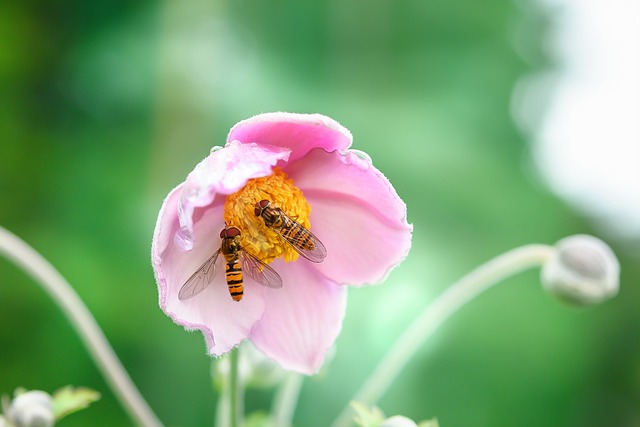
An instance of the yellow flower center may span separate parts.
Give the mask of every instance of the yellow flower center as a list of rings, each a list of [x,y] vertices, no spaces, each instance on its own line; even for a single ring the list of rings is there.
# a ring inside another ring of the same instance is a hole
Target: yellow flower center
[[[285,213],[306,228],[310,228],[309,216],[311,209],[301,190],[294,185],[293,181],[279,168],[274,168],[272,175],[249,180],[243,189],[226,197],[224,208],[224,220],[228,226],[237,226],[241,231],[241,244],[243,249],[267,263],[271,262],[278,257],[284,257],[286,262],[296,260],[299,255],[291,246],[285,243],[274,230],[266,226],[263,219],[255,215],[254,210],[257,203],[262,200],[267,200],[271,202],[270,206],[280,208]]]

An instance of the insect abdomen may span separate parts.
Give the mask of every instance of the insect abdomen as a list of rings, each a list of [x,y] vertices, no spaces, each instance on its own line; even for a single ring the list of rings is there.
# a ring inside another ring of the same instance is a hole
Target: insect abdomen
[[[298,224],[292,222],[288,222],[282,225],[281,232],[282,236],[294,245],[300,248],[308,250],[313,250],[315,246],[312,239],[312,235],[304,228]]]
[[[240,301],[243,296],[243,277],[242,270],[239,263],[237,259],[226,263],[226,279],[230,295],[236,301]]]

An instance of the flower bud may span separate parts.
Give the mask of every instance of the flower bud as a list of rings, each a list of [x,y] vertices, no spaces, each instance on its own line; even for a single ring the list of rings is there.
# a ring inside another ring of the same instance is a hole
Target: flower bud
[[[556,252],[545,264],[542,269],[542,281],[545,288],[551,293],[563,300],[579,305],[588,305],[600,303],[616,295],[619,287],[619,262],[610,247],[602,241],[594,237],[586,235],[576,235],[560,240],[556,245]]]
[[[50,427],[54,425],[53,401],[50,395],[43,391],[34,390],[26,392],[17,396],[11,403],[9,416],[13,423],[17,427]]]

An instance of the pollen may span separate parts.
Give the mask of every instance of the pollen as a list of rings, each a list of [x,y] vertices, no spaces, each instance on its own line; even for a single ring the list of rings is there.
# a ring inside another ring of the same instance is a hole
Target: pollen
[[[241,190],[226,197],[224,208],[224,219],[227,226],[237,226],[241,231],[241,244],[244,250],[257,257],[267,264],[282,256],[286,262],[297,260],[299,254],[283,240],[276,232],[265,225],[263,219],[255,215],[254,210],[256,203],[262,200],[269,200],[272,206],[280,208],[289,216],[306,228],[310,228],[309,216],[311,208],[300,189],[295,186],[293,181],[279,168],[275,168],[271,175],[249,180]]]

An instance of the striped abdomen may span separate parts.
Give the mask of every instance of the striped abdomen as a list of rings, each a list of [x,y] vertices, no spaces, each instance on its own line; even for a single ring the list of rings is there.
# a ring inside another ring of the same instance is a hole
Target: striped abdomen
[[[254,210],[255,215],[262,218],[266,226],[277,232],[282,238],[286,242],[297,252],[305,258],[313,262],[319,263],[323,261],[327,254],[327,250],[320,240],[316,237],[305,227],[290,217],[281,209],[276,207],[272,209],[270,200],[262,200],[256,203]]]
[[[280,234],[285,239],[293,246],[302,250],[310,251],[315,249],[314,238],[310,231],[298,223],[285,216],[282,216],[282,224],[280,227]]]
[[[226,280],[231,297],[236,301],[240,301],[243,296],[243,276],[241,267],[238,256],[225,264],[226,266]]]

